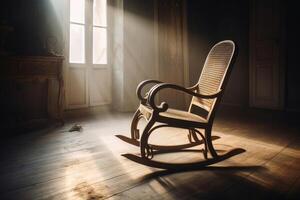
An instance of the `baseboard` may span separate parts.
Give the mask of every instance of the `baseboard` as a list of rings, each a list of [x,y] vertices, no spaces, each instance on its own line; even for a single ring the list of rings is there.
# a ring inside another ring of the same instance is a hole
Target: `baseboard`
[[[222,102],[221,101],[220,106],[233,107],[245,108],[245,105],[243,105],[235,103],[226,102]]]
[[[63,114],[64,119],[74,118],[77,117],[88,116],[92,116],[97,115],[103,113],[112,112],[112,110],[110,105],[102,105],[100,106],[96,106],[85,108],[75,109],[69,110],[65,110]]]
[[[285,111],[288,112],[299,113],[300,112],[300,108],[286,108]]]

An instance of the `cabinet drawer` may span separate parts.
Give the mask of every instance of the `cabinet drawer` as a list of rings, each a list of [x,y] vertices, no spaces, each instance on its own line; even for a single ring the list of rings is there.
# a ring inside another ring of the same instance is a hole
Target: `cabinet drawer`
[[[57,75],[59,72],[59,66],[57,62],[53,61],[48,62],[36,61],[24,61],[19,64],[18,74],[23,75]]]

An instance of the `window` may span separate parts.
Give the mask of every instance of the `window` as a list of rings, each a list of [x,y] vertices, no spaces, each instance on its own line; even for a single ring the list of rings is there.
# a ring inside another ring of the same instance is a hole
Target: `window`
[[[68,9],[69,13],[67,26],[68,28],[68,34],[67,51],[66,56],[68,61],[67,64],[66,76],[67,80],[66,93],[66,103],[67,109],[79,108],[107,104],[111,103],[111,72],[108,63],[108,25],[107,0],[68,0],[69,4]]]
[[[85,11],[84,13],[85,8],[85,4],[84,0],[71,0],[70,3],[70,32],[69,30],[70,35],[69,42],[70,40],[69,57],[69,62],[72,63],[85,63]]]
[[[70,8],[69,47],[69,63],[88,63],[92,60],[92,64],[107,64],[107,9],[106,0],[95,0],[91,1],[83,0],[70,0]],[[92,2],[92,5],[89,3]],[[90,54],[90,50],[92,53]],[[91,42],[91,44],[88,43]]]
[[[94,0],[93,3],[93,64],[107,64],[107,22],[106,15],[107,17],[106,10],[106,0]]]

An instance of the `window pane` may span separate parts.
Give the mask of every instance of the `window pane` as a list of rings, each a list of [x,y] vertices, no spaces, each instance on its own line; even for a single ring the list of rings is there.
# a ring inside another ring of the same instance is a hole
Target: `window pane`
[[[84,23],[84,18],[85,0],[70,0],[70,21],[73,22],[80,23]]]
[[[84,56],[85,58],[85,52],[84,54],[85,49],[84,34],[84,25],[70,24],[70,59],[70,63],[84,63],[85,61]]]
[[[93,64],[107,64],[107,40],[106,29],[104,28],[93,27]]]
[[[106,26],[107,22],[106,24],[106,0],[94,0],[93,7],[93,25],[98,26]]]

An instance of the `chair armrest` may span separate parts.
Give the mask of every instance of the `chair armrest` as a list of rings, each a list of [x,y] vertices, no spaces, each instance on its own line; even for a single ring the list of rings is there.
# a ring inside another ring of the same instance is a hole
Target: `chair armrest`
[[[185,89],[192,90],[193,91],[198,89],[198,83],[190,87],[189,87]]]
[[[196,85],[192,87],[188,88],[185,88],[181,86],[173,84],[165,83],[160,83],[154,86],[153,86],[149,92],[148,99],[147,97],[147,102],[153,109],[158,111],[159,112],[163,112],[167,110],[168,109],[168,105],[166,102],[162,102],[159,106],[156,105],[154,99],[155,101],[155,96],[160,90],[168,88],[169,89],[173,89],[181,91],[192,96],[201,98],[206,99],[211,99],[216,98],[221,95],[222,91],[223,90],[219,90],[218,92],[211,94],[199,94],[192,91],[196,89]]]
[[[137,87],[136,92],[137,96],[142,103],[146,102],[147,100],[147,92],[144,97],[142,94],[142,90],[146,85],[154,83],[159,84],[157,83],[162,83],[161,81],[155,80],[149,79],[151,80],[145,80],[139,83],[139,85]]]

